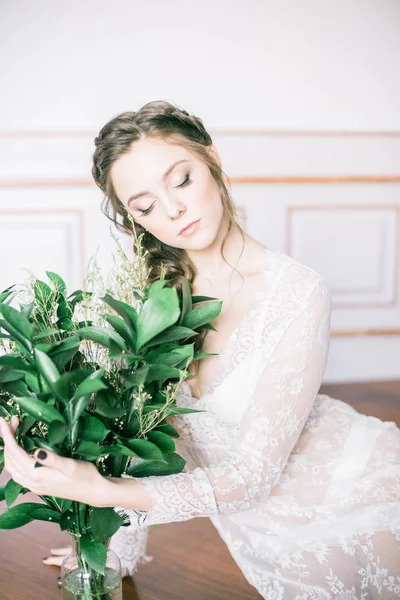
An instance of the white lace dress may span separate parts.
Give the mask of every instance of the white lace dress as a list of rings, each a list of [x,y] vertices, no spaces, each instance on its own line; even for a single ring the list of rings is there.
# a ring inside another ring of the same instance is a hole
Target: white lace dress
[[[221,371],[211,390],[199,399],[192,397],[189,385],[184,382],[177,400],[178,406],[202,409],[206,412],[170,418],[170,422],[181,433],[176,449],[187,461],[184,472],[175,475],[140,478],[154,501],[153,509],[138,516],[131,512],[133,526],[119,530],[111,542],[121,558],[125,573],[132,573],[140,563],[152,559],[145,554],[148,526],[209,516],[248,581],[265,598],[277,600],[360,600],[400,598],[400,431],[394,423],[362,415],[344,402],[318,393],[328,354],[331,301],[326,283],[319,274],[282,253],[268,249],[269,265],[265,273],[265,288],[255,294],[253,304],[223,347],[219,356]]]

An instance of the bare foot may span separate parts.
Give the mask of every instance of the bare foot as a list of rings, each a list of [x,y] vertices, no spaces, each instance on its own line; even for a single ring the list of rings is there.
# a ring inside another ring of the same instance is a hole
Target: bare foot
[[[60,566],[65,556],[73,551],[71,546],[66,546],[68,547],[50,549],[51,555],[42,560],[43,564],[47,565],[56,566]]]

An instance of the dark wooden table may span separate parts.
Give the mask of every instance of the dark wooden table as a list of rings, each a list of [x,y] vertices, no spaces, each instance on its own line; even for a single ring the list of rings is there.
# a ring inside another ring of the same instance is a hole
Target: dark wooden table
[[[254,600],[262,598],[247,582],[234,562],[224,544],[208,519],[199,518],[184,522],[152,527],[149,538],[148,553],[154,557],[153,562],[141,566],[133,579],[124,579],[124,600]],[[39,522],[34,522],[19,529],[0,532],[0,600],[60,600],[62,592],[55,586],[59,568],[42,566],[41,559],[49,554],[49,548],[66,545],[68,537],[59,531],[56,525]],[[377,383],[323,386],[320,391],[348,402],[361,412],[395,422],[400,426],[400,382],[381,382]],[[24,497],[24,501],[36,498],[29,494]],[[5,481],[4,475],[0,480]]]

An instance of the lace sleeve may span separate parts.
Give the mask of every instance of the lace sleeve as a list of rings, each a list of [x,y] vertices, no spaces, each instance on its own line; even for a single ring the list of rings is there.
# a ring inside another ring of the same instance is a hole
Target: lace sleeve
[[[246,409],[239,425],[239,434],[232,437],[232,442],[223,461],[204,467],[198,467],[191,471],[168,476],[152,476],[138,479],[146,488],[153,501],[152,505],[147,514],[146,525],[186,520],[195,517],[234,513],[252,508],[268,495],[277,482],[303,428],[319,389],[327,358],[331,303],[329,291],[323,279],[319,277],[296,314],[291,319],[272,356],[261,360],[256,383],[252,388]]]
[[[122,527],[112,537],[110,541],[109,548],[116,552],[121,562],[122,576],[132,576],[138,569],[140,564],[145,564],[151,561],[153,557],[146,554],[149,529],[144,525],[146,514],[142,515],[143,511],[124,510],[129,516],[131,521],[131,525]]]

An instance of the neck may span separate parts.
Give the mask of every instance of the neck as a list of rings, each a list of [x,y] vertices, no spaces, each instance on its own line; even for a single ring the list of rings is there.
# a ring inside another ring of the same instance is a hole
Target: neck
[[[187,254],[192,261],[196,268],[197,274],[195,278],[195,284],[204,288],[207,284],[211,285],[217,281],[220,283],[225,280],[228,280],[232,273],[233,267],[238,268],[242,259],[241,255],[243,248],[243,239],[240,231],[235,222],[232,226],[223,249],[225,260],[222,258],[221,251],[222,242],[228,228],[228,224],[225,220],[221,226],[215,240],[210,246],[203,250],[186,250]]]

